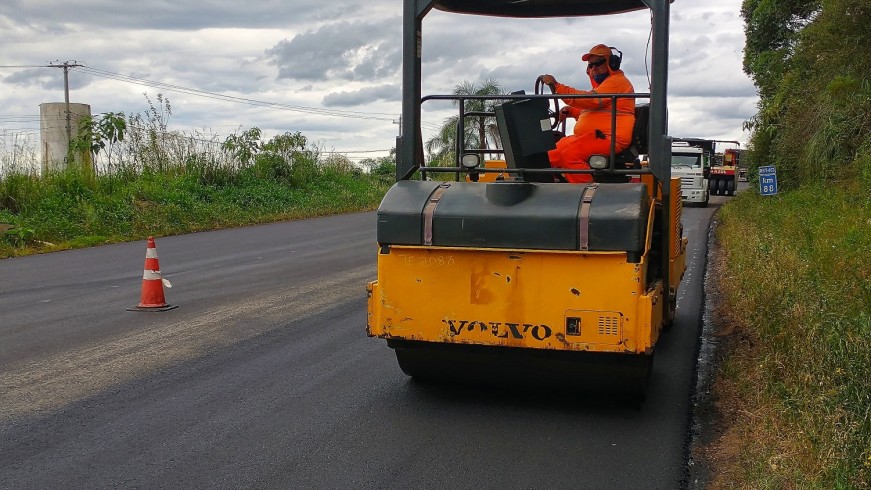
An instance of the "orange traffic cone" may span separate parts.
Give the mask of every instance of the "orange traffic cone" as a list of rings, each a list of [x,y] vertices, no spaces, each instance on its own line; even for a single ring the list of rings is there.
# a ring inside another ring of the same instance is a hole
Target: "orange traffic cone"
[[[172,284],[167,280],[162,278],[155,244],[153,236],[148,238],[142,285],[141,298],[140,303],[135,307],[127,308],[127,311],[164,311],[179,307],[176,305],[170,305],[166,303],[163,290],[163,284],[170,288]]]

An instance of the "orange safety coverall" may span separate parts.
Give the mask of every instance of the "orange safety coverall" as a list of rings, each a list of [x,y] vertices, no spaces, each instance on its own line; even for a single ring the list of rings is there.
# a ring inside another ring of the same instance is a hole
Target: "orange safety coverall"
[[[598,98],[562,99],[568,107],[569,116],[577,119],[573,134],[560,139],[556,144],[556,148],[548,152],[551,166],[555,168],[580,169],[590,169],[588,162],[591,155],[599,154],[606,155],[610,154],[611,134],[611,97]],[[592,91],[579,90],[564,84],[555,83],[555,91],[559,94],[591,94],[634,93],[634,87],[621,70],[613,70],[609,67],[609,75],[600,85],[590,76]],[[635,119],[635,98],[618,98],[616,120],[616,153],[621,152],[630,146]],[[591,174],[565,174],[565,178],[572,183],[594,182]],[[605,139],[597,137],[596,129],[605,134]]]

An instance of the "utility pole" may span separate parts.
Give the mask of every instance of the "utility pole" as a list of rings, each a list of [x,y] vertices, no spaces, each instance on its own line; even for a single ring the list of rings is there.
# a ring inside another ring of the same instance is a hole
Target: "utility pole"
[[[66,124],[67,142],[68,146],[72,142],[71,135],[71,113],[69,105],[69,79],[68,75],[70,67],[71,68],[84,66],[75,62],[66,61],[61,64],[57,64],[50,62],[46,67],[62,68],[64,75],[65,108]]]

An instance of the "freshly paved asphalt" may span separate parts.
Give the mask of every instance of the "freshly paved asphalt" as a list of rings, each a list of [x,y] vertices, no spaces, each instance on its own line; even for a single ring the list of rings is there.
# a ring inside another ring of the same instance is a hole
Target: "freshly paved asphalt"
[[[403,375],[383,340],[366,338],[366,282],[375,277],[375,213],[355,214],[156,239],[160,265],[173,287],[165,290],[168,302],[180,307],[163,313],[124,311],[139,301],[145,241],[20,258],[0,260],[0,488],[566,488],[678,488],[685,486],[689,417],[702,310],[702,288],[710,217],[723,198],[714,197],[708,209],[685,209],[682,221],[690,243],[687,274],[681,287],[675,324],[659,343],[648,398],[640,411],[594,393],[554,393],[533,388],[457,387],[415,384]]]

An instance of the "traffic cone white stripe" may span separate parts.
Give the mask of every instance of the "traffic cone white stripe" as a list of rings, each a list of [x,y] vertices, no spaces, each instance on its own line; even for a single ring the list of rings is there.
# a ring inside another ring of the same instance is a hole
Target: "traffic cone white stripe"
[[[147,248],[146,253],[146,258],[158,258],[157,252],[156,248]]]
[[[158,280],[162,279],[161,275],[161,271],[157,270],[158,271],[148,270],[144,270],[143,279],[146,280]]]

